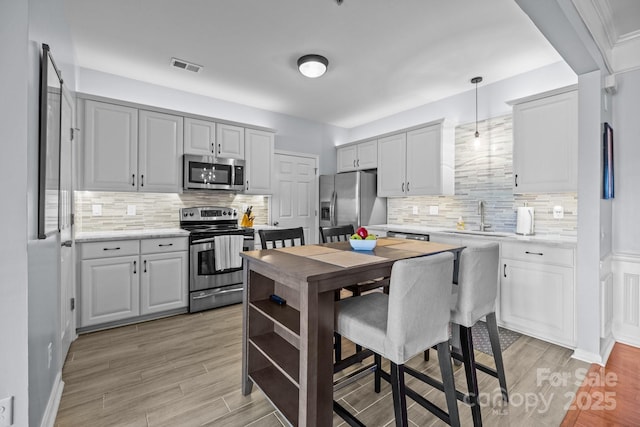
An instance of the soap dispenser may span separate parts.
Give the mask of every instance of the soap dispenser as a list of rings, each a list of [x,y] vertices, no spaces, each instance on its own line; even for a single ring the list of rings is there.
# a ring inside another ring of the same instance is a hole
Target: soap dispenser
[[[456,224],[456,229],[459,230],[464,230],[465,228],[465,224],[463,219],[462,216],[460,216]]]

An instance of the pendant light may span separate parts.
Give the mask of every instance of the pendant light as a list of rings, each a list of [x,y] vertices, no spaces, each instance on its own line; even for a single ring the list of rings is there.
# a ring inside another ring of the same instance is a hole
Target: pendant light
[[[302,56],[298,59],[297,63],[300,73],[309,78],[316,78],[322,76],[326,72],[328,65],[328,60],[323,56],[315,54],[311,54]]]
[[[476,85],[475,86],[475,138],[479,138],[480,135],[478,131],[478,96],[477,91],[478,87],[478,83],[482,82],[483,78],[480,76],[471,79],[471,83]]]

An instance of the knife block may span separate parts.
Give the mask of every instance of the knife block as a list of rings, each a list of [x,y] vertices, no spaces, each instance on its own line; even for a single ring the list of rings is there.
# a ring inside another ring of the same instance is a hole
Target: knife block
[[[253,227],[253,224],[254,218],[250,218],[246,215],[248,214],[243,214],[243,215],[240,222],[240,226],[243,227]]]

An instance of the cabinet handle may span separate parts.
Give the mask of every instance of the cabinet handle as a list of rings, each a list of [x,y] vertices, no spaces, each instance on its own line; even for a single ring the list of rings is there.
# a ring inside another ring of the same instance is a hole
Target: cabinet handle
[[[535,252],[525,251],[526,254],[536,255],[543,256],[543,253],[539,252]]]
[[[355,169],[356,165],[356,161],[354,158],[353,162],[353,166]]]
[[[145,186],[144,185],[144,175],[142,174],[140,178],[141,182],[141,187]]]
[[[211,144],[212,146],[212,150],[211,148],[212,153],[215,153],[215,142],[212,142]]]
[[[136,268],[137,262],[138,261],[133,261],[133,273],[136,274],[137,272]]]
[[[222,153],[221,152],[221,145],[219,142],[218,147],[218,154]]]
[[[118,250],[122,249],[119,247],[116,247],[112,248],[103,248],[104,251]]]
[[[503,269],[503,276],[506,278],[507,277],[506,272],[506,268],[507,266],[508,265],[504,264]]]
[[[135,186],[135,174],[132,174],[132,186]]]
[[[173,246],[173,243],[168,243],[170,244],[159,244],[158,246],[160,247]],[[146,261],[145,262],[146,264]]]
[[[409,186],[409,182],[407,182],[407,192],[409,192],[410,191]]]
[[[357,167],[359,167],[359,159],[357,159]]]
[[[518,176],[519,175],[515,174],[515,187],[518,187]]]
[[[247,179],[246,184],[246,189],[248,192],[249,186],[249,182]]]
[[[144,273],[148,272],[147,271],[147,260],[144,260]]]
[[[404,184],[405,184],[403,181],[402,186],[402,191],[404,194]]]

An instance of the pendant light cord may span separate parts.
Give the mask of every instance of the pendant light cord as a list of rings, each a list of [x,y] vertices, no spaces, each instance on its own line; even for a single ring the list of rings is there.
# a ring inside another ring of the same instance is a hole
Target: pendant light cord
[[[478,83],[483,81],[482,77],[475,77],[471,79],[471,83],[475,84],[475,138],[479,138],[478,125]]]

